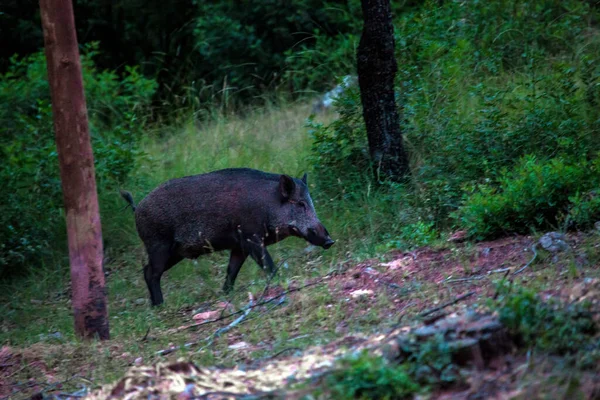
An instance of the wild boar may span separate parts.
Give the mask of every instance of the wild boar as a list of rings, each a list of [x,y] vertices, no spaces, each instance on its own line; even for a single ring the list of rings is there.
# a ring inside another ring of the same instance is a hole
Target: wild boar
[[[275,272],[274,263],[266,247],[290,236],[300,237],[313,244],[328,250],[334,243],[327,230],[317,217],[307,184],[307,174],[300,179],[283,174],[274,174],[246,168],[231,168],[167,181],[148,194],[136,207],[130,193],[122,192],[123,196],[135,212],[136,228],[148,254],[148,262],[144,268],[144,277],[148,287],[152,304],[157,306],[163,302],[160,280],[163,273],[185,258],[194,259],[204,254],[225,250],[231,250],[223,291],[231,291],[239,271],[248,256],[271,275]]]

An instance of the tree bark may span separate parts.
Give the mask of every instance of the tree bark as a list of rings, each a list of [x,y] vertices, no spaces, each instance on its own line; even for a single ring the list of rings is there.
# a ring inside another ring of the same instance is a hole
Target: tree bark
[[[408,158],[404,148],[399,116],[394,93],[394,81],[397,70],[397,64],[394,51],[395,47],[394,32],[390,0],[361,0],[364,23],[362,35],[357,52],[357,67],[363,112],[367,133],[371,159],[374,165],[375,174],[377,179],[385,178],[400,182],[409,172]]]
[[[43,26],[48,75],[51,92],[55,134],[59,159],[68,237],[72,292],[72,302],[75,324],[75,333],[80,337],[87,339],[97,337],[101,339],[109,339],[109,327],[107,313],[107,300],[103,267],[103,251],[101,227],[96,187],[93,155],[90,140],[87,113],[74,19],[72,0],[40,0],[41,17]]]

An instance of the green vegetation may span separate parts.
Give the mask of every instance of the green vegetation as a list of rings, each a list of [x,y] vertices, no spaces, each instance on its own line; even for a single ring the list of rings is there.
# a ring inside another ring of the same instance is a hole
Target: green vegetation
[[[385,185],[376,192],[368,170],[368,154],[358,91],[349,91],[338,103],[339,119],[329,124],[313,124],[313,164],[319,176],[320,189],[335,200],[330,207],[349,210],[363,230],[374,223],[372,216],[385,209],[375,220],[380,224],[374,232],[383,241],[390,236],[400,244],[409,240],[400,227],[422,222],[441,230],[449,227],[466,228],[473,237],[479,239],[510,233],[527,233],[532,230],[560,226],[585,228],[599,218],[596,191],[600,175],[597,168],[598,150],[598,81],[600,74],[597,51],[600,38],[591,24],[595,10],[586,3],[578,1],[560,2],[538,0],[534,1],[470,2],[446,2],[440,7],[434,1],[399,15],[396,22],[399,72],[397,90],[404,113],[405,138],[412,161],[412,183],[399,186]],[[357,212],[365,206],[365,198],[369,198],[369,214]]]
[[[4,197],[0,214],[0,275],[24,272],[40,264],[53,268],[54,262],[61,263],[65,254],[64,227],[61,186],[58,168],[58,158],[54,139],[49,87],[46,77],[46,66],[44,54],[40,52],[24,58],[13,57],[6,73],[0,75],[0,103],[6,106],[0,108],[0,157],[3,161],[0,165],[0,179],[3,183]],[[129,175],[142,155],[138,141],[143,134],[151,98],[156,89],[156,82],[142,76],[136,68],[127,68],[122,77],[111,71],[98,70],[93,60],[98,56],[96,43],[84,47],[83,64],[85,87],[87,92],[92,142],[96,159],[96,171],[103,213],[109,214],[118,210],[106,199]],[[104,229],[110,233],[114,228],[107,219]]]
[[[505,284],[499,287],[500,296],[496,305],[501,322],[525,345],[560,355],[582,353],[595,349],[596,357],[600,356],[597,348],[600,343],[596,337],[599,328],[590,309],[590,304],[582,304],[578,303],[567,305],[555,301],[543,302],[535,292],[530,289],[519,287],[515,288]],[[593,354],[587,354],[589,358]]]
[[[375,357],[365,352],[343,360],[339,364],[338,368],[324,379],[325,388],[329,390],[329,398],[344,399],[404,399],[409,398],[419,390],[419,385],[412,379],[404,366],[391,365],[383,357]]]
[[[276,245],[271,253],[281,267],[271,286],[287,288],[371,257],[382,259],[388,250],[412,250],[421,245],[452,249],[446,255],[420,261],[417,269],[398,270],[401,290],[381,280],[374,284],[372,297],[352,298],[353,286],[317,286],[308,294],[299,291],[291,301],[252,317],[235,329],[235,341],[244,340],[256,348],[248,355],[229,348],[228,337],[218,338],[205,353],[185,348],[177,353],[204,365],[234,365],[290,349],[290,341],[299,348],[327,343],[348,332],[378,332],[396,323],[398,310],[410,317],[469,284],[486,285],[498,274],[479,277],[478,244],[462,247],[444,242],[451,230],[466,230],[472,241],[547,230],[589,229],[600,217],[600,42],[598,5],[582,0],[425,1],[404,1],[394,5],[398,66],[396,87],[412,174],[405,184],[373,181],[358,87],[349,88],[335,104],[335,113],[311,115],[310,94],[330,88],[340,77],[353,73],[361,26],[359,0],[319,2],[309,0],[247,2],[178,0],[165,9],[163,3],[124,0],[113,5],[95,0],[77,2],[78,24],[102,218],[112,337],[111,345],[79,343],[73,336],[64,216],[45,65],[35,1],[8,1],[0,10],[0,48],[0,178],[5,192],[0,207],[0,343],[12,346],[38,346],[49,366],[68,378],[91,359],[96,365],[87,376],[99,384],[115,378],[140,355],[145,363],[165,360],[155,351],[210,336],[217,325],[174,333],[169,330],[188,323],[194,311],[211,310],[216,301],[231,301],[236,311],[248,303],[247,292],[261,293],[266,277],[249,261],[240,274],[237,292],[229,299],[220,292],[227,256],[223,253],[183,262],[168,272],[163,281],[166,306],[150,310],[141,268],[145,260],[131,214],[118,194],[119,187],[130,191],[137,202],[164,180],[227,167],[249,167],[299,176],[306,170],[317,213],[337,243],[328,251],[308,250],[301,240],[291,239]],[[600,258],[596,235],[569,254],[569,272],[542,253],[523,289],[500,289],[498,301],[489,304],[524,344],[538,352],[573,358],[578,367],[594,367],[599,359],[598,327],[585,306],[542,301],[536,291],[591,275]],[[442,342],[433,341],[402,367],[364,355],[345,361],[325,382],[324,393],[335,393],[336,398],[402,397],[459,380]],[[14,377],[28,380],[28,367]]]

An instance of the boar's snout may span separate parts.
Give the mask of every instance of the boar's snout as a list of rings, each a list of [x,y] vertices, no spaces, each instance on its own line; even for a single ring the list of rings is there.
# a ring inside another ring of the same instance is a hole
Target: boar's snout
[[[320,225],[317,229],[313,228],[309,228],[308,231],[307,239],[311,244],[323,247],[325,249],[329,249],[335,242],[329,235],[327,231],[324,226]]]

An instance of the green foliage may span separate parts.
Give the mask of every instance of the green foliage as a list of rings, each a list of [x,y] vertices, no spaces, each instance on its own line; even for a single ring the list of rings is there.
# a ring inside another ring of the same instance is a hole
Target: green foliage
[[[49,87],[46,75],[45,57],[41,52],[21,59],[14,57],[7,72],[0,76],[0,103],[12,106],[0,108],[0,156],[4,160],[0,167],[0,180],[4,183],[5,199],[2,203],[0,215],[0,274],[24,271],[23,266],[42,261],[53,253],[50,245],[61,241],[64,236],[61,186],[58,168],[58,159],[54,139]],[[127,68],[123,78],[110,71],[100,71],[95,67],[93,59],[97,54],[97,45],[86,46],[82,62],[90,122],[90,127],[95,158],[97,178],[100,194],[108,190],[114,190],[134,168],[134,163],[140,152],[136,144],[145,122],[139,119],[146,114],[150,99],[156,89],[156,83],[141,76],[136,68]]]
[[[515,288],[504,282],[498,287],[500,295],[496,304],[501,322],[520,340],[526,345],[561,355],[573,353],[583,350],[593,343],[594,337],[599,328],[594,320],[593,315],[586,304],[575,303],[567,306],[553,301],[543,302],[533,290],[520,287]]]
[[[380,226],[390,229],[378,239],[397,242],[393,245],[407,246],[405,226],[424,221],[441,230],[452,225],[463,225],[479,238],[559,224],[585,227],[597,217],[598,170],[593,161],[600,150],[599,131],[600,64],[597,56],[600,37],[588,28],[589,20],[597,11],[584,1],[533,0],[529,1],[506,0],[498,2],[429,2],[402,11],[395,18],[396,51],[399,70],[396,87],[403,118],[402,126],[406,145],[411,159],[412,183],[403,185],[371,185],[367,144],[359,99],[355,91],[349,91],[338,102],[339,119],[328,125],[311,126],[315,142],[311,159],[326,197],[340,196],[361,200],[367,194],[378,199],[379,212],[369,207],[369,213],[381,215]],[[536,167],[548,182],[533,181]]]
[[[434,241],[439,238],[439,234],[436,229],[433,222],[428,222],[418,221],[418,222],[403,226],[400,230],[400,235],[389,241],[388,240],[386,247],[389,249],[408,249],[413,247],[417,247],[429,245]]]
[[[362,184],[361,179],[366,176],[370,175],[370,162],[365,128],[362,115],[360,95],[358,89],[355,87],[348,90],[336,103],[336,109],[340,115],[338,119],[326,126],[320,123],[309,120],[309,129],[313,139],[311,156],[309,160],[319,177],[319,183],[322,187],[327,188],[329,193],[343,193],[345,197],[354,195]]]
[[[503,172],[499,178],[497,187],[483,184],[478,187],[474,194],[470,195],[458,213],[462,226],[468,229],[470,234],[479,239],[503,233],[526,233],[531,228],[544,229],[563,223],[574,223],[581,227],[590,226],[600,215],[600,202],[592,190],[600,186],[600,157],[594,162],[589,162],[584,159],[573,162],[566,161],[560,158],[555,158],[545,161],[531,156],[525,158],[510,172]]]
[[[356,356],[344,359],[340,363],[338,369],[325,378],[325,386],[331,393],[331,398],[342,399],[400,399],[409,398],[419,390],[419,385],[410,377],[405,367],[391,364],[381,357],[374,357],[364,351]]]

